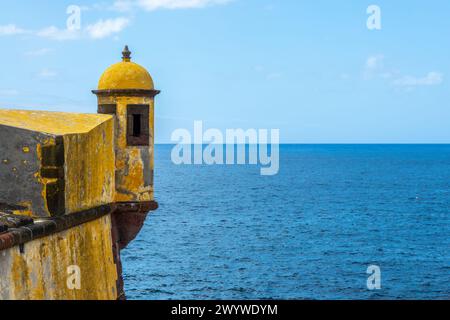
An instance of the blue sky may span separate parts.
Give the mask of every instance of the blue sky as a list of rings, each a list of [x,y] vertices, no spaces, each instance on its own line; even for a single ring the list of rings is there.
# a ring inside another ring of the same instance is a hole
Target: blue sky
[[[450,94],[448,77],[450,73],[450,2],[445,0],[374,1],[274,0],[194,0],[78,1],[42,1],[20,0],[3,3],[0,12],[1,71],[0,76],[0,108],[11,108],[82,112],[96,112],[96,98],[91,93],[104,69],[119,60],[124,43],[133,51],[133,60],[148,68],[162,94],[156,98],[157,142],[169,142],[171,132],[177,128],[192,129],[194,120],[203,120],[205,127],[225,128],[279,128],[282,142],[296,143],[450,143]],[[81,7],[81,31],[71,33],[66,31],[67,7],[73,4]],[[368,30],[366,9],[373,3],[381,8],[382,30]]]

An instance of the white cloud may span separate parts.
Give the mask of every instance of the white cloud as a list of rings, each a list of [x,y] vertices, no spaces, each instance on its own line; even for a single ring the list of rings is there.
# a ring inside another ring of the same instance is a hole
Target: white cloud
[[[28,31],[20,28],[13,24],[8,24],[10,25],[6,25],[0,26],[0,36],[6,36],[22,34],[28,33]]]
[[[83,29],[78,30],[60,29],[54,26],[50,26],[39,30],[31,31],[26,31],[14,25],[0,26],[0,35],[14,35],[26,33],[39,37],[57,41],[76,40],[85,38],[102,39],[113,35],[120,32],[128,26],[130,22],[128,18],[120,17],[113,19],[100,20],[93,24],[87,26]],[[51,51],[48,49],[40,49],[40,50],[28,52],[24,55],[35,56],[44,55]]]
[[[365,80],[369,80],[373,78],[378,76],[380,72],[382,72],[384,68],[384,55],[379,54],[377,55],[373,55],[368,57],[365,63],[364,70],[364,78]]]
[[[94,39],[101,39],[120,32],[129,25],[129,20],[126,18],[121,17],[121,18],[101,20],[96,23],[92,25],[87,26],[86,30],[90,37]]]
[[[111,9],[116,11],[123,12],[131,11],[135,3],[133,1],[127,0],[116,0],[111,8]]]
[[[62,41],[67,40],[74,40],[80,38],[80,33],[78,30],[60,29],[54,26],[52,26],[39,30],[36,34],[37,36],[54,40]]]
[[[384,55],[372,55],[367,58],[364,69],[364,80],[371,80],[375,78],[380,79],[386,81],[390,84],[397,87],[402,87],[411,88],[419,86],[429,86],[438,85],[442,83],[444,78],[443,74],[435,71],[429,72],[423,77],[418,77],[407,75],[403,75],[398,71],[386,68],[384,64]]]
[[[116,0],[113,6],[116,9],[120,11],[128,11],[135,7],[139,7],[145,9],[143,10],[152,11],[160,9],[168,9],[172,10],[179,9],[184,9],[203,8],[209,6],[226,4],[234,0]]]
[[[36,75],[40,78],[45,79],[49,79],[53,78],[57,76],[57,72],[49,69],[44,68],[46,69],[43,69]]]
[[[43,49],[39,49],[30,51],[24,53],[25,56],[42,56],[46,55],[54,50],[47,48],[41,48]]]
[[[443,76],[441,73],[437,72],[429,72],[426,76],[422,77],[404,76],[393,81],[393,85],[403,87],[429,86],[442,84],[443,80]]]
[[[52,25],[39,30],[26,30],[19,27],[14,24],[0,26],[0,36],[7,36],[23,34],[29,34],[40,37],[60,41],[81,39],[87,36],[93,39],[101,39],[120,32],[130,24],[130,19],[123,17],[112,19],[100,20],[93,24],[87,26],[81,30],[75,30],[61,29]],[[102,3],[82,7],[82,11],[95,10],[112,10],[124,12],[137,8],[143,9],[147,11],[152,11],[160,9],[170,9],[168,10],[202,8],[210,6],[226,4],[236,0],[115,0],[112,6],[108,4]]]
[[[44,29],[36,33],[38,36],[60,41],[69,40],[74,40],[82,38],[86,36],[93,39],[102,39],[110,36],[116,33],[120,32],[129,25],[129,20],[126,18],[121,17],[113,19],[108,19],[104,20],[102,19],[93,24],[86,26],[86,28],[82,30],[59,29],[53,26]]]
[[[366,69],[370,70],[374,70],[383,68],[384,64],[384,56],[382,55],[372,55],[374,56],[369,56],[366,62]]]

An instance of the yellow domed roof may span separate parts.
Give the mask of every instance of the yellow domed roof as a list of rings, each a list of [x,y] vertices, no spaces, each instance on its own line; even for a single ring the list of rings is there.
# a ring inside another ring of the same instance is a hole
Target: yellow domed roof
[[[154,90],[154,84],[152,78],[147,70],[141,66],[131,61],[130,57],[131,53],[126,46],[123,55],[123,61],[115,64],[111,66],[104,72],[99,81],[98,90],[134,89]]]

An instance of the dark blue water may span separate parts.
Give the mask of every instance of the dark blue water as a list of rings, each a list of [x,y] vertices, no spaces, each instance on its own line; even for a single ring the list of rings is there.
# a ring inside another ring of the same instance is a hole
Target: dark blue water
[[[124,275],[128,299],[383,299],[413,298],[418,299],[450,299],[450,145],[407,146],[395,145],[354,145],[340,146],[318,145],[281,145],[279,175],[270,177],[260,176],[259,167],[252,166],[175,166],[170,161],[171,146],[156,146],[156,196],[161,208],[149,217],[140,236],[123,254]],[[369,291],[366,286],[368,265],[377,264],[381,269],[381,290]]]

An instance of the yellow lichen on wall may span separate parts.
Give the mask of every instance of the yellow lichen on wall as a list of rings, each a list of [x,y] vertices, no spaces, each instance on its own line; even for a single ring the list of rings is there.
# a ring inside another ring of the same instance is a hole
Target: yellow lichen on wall
[[[114,200],[117,202],[138,201],[150,201],[154,200],[153,185],[145,182],[145,171],[148,170],[147,174],[153,175],[154,165],[154,99],[146,97],[110,96],[101,96],[99,99],[99,104],[116,104],[116,131],[115,135],[116,171],[116,191]],[[127,146],[127,105],[138,105],[140,104],[149,105],[150,144],[149,146]]]
[[[13,213],[37,217],[47,217],[60,215],[66,213],[71,213],[113,202],[115,189],[114,119],[111,115],[95,114],[79,114],[55,112],[11,110],[0,110],[0,126],[15,135],[10,143],[5,145],[15,154],[0,158],[3,172],[8,171],[9,179],[3,181],[3,186],[19,182],[23,190],[18,189],[14,196],[10,196],[8,200],[10,204],[23,206],[23,209],[15,210]]]
[[[0,252],[0,300],[43,300],[64,299],[89,300],[117,300],[117,282],[118,276],[112,250],[111,223],[111,217],[108,215],[93,221],[63,232],[29,242],[24,245],[24,250],[22,254],[18,246]],[[80,273],[80,288],[76,287],[75,275],[73,267],[79,267]]]
[[[60,112],[34,111],[22,110],[12,110],[0,109],[0,124],[29,130],[33,131],[59,135],[78,133],[84,133],[88,132],[105,121],[109,120],[112,116],[100,114],[83,114]]]
[[[32,205],[31,201],[23,201],[18,203],[18,205],[26,209],[16,210],[12,210],[13,214],[20,215],[24,216],[33,217]]]
[[[112,117],[89,132],[82,134],[72,134],[64,136],[65,170],[65,175],[66,213],[72,213],[95,207],[113,202],[115,186],[114,123]]]

